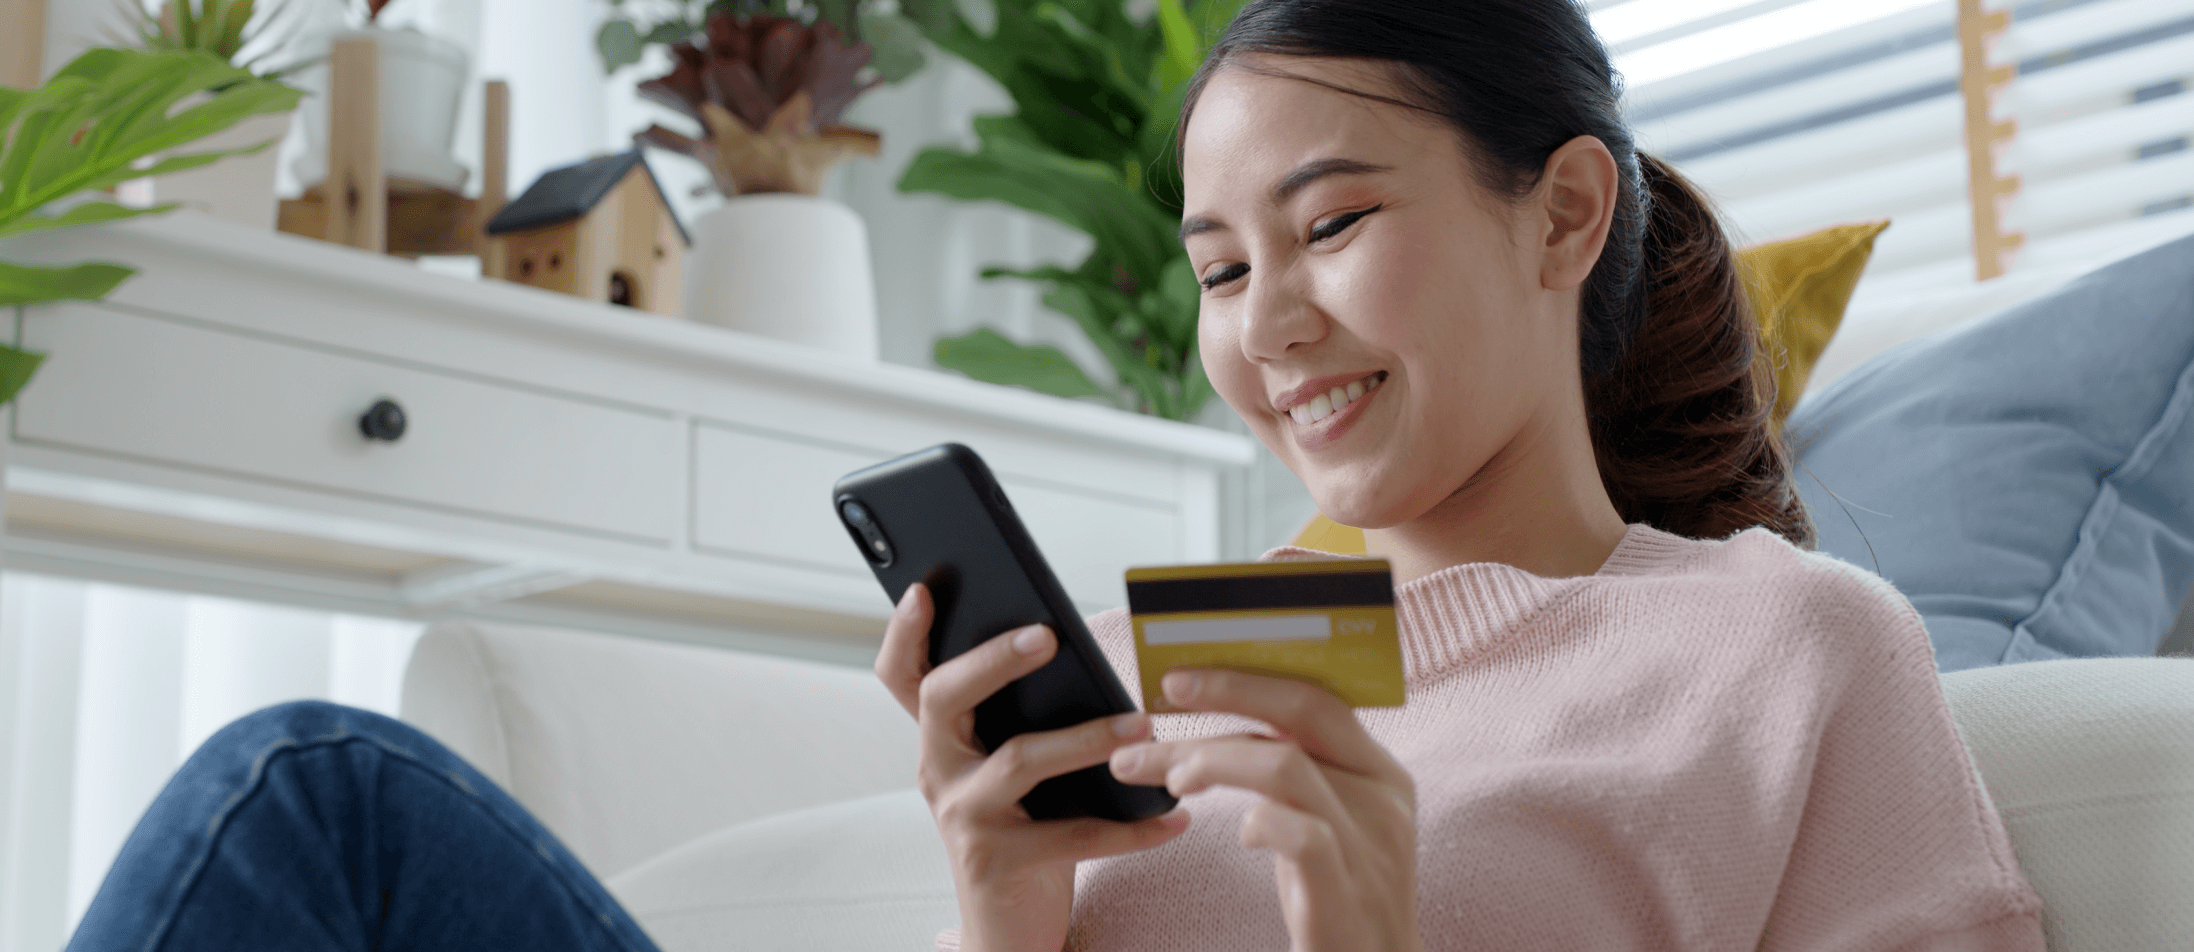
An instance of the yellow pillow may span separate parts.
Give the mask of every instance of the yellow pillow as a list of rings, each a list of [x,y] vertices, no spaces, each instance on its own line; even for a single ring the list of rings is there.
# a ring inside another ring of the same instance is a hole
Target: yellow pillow
[[[1319,513],[1295,537],[1291,544],[1299,547],[1347,555],[1360,555],[1365,553],[1366,545],[1363,530],[1339,524]]]
[[[1769,362],[1778,390],[1773,417],[1778,427],[1796,405],[1813,368],[1839,326],[1845,308],[1868,261],[1875,238],[1890,224],[1888,219],[1860,224],[1836,226],[1791,239],[1754,246],[1737,252],[1738,266],[1760,330],[1763,359]]]

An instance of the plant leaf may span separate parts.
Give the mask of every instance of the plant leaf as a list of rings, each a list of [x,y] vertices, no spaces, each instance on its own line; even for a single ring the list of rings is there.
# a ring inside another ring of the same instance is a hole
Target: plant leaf
[[[112,264],[86,264],[64,268],[27,267],[0,261],[0,305],[33,304],[64,300],[100,300],[123,281],[135,273],[134,269]]]
[[[975,379],[997,384],[1022,387],[1064,397],[1107,396],[1106,391],[1097,385],[1065,354],[1053,347],[1020,345],[987,328],[981,328],[964,336],[938,339],[933,356],[940,366],[959,371]]]
[[[672,44],[689,39],[699,31],[693,22],[681,19],[667,21],[657,24],[648,31],[644,39],[645,44]]]
[[[257,144],[232,150],[222,150],[165,157],[146,169],[121,171],[90,183],[85,188],[99,190],[110,189],[121,182],[139,178],[162,176],[206,166],[232,156],[253,154],[273,145],[276,140],[268,140]]]
[[[133,208],[107,202],[86,202],[71,207],[58,216],[31,215],[19,218],[0,228],[0,236],[20,234],[108,222],[172,210],[176,205],[165,205],[149,208]]]
[[[0,404],[11,401],[29,381],[46,356],[42,353],[27,351],[0,344]]]
[[[897,185],[901,192],[931,191],[966,200],[999,200],[1039,214],[1091,235],[1106,253],[1127,265],[1137,282],[1145,286],[1155,284],[1166,261],[1178,252],[1177,219],[1123,184],[1111,167],[1079,160],[1009,138],[988,139],[975,155],[933,148],[916,156]]]
[[[595,40],[598,54],[605,74],[614,73],[617,69],[639,62],[644,48],[644,43],[636,25],[631,21],[619,18],[613,18],[604,22],[598,31]]]
[[[247,116],[293,109],[301,93],[274,81],[259,79],[202,51],[152,53],[139,50],[94,49],[77,58],[15,106],[12,133],[0,148],[0,226],[80,190],[146,174],[129,168],[134,161],[182,146],[229,127]],[[201,153],[197,157],[179,156],[161,165],[161,171],[174,171],[213,161],[226,153]],[[212,93],[205,101],[170,115],[169,110],[183,97],[203,89]]]
[[[1200,64],[1204,52],[1200,38],[1180,0],[1158,0],[1155,17],[1160,28],[1164,51],[1159,70],[1161,89],[1172,89],[1184,86]]]
[[[995,0],[952,0],[959,18],[967,24],[975,35],[987,39],[994,35],[998,25],[999,13]]]
[[[941,35],[950,31],[959,16],[955,0],[900,0],[900,11],[916,24],[925,35]]]
[[[888,83],[897,83],[919,71],[925,64],[923,31],[914,21],[896,14],[863,14],[860,19],[864,39],[871,44],[875,54],[871,64],[881,79]]]

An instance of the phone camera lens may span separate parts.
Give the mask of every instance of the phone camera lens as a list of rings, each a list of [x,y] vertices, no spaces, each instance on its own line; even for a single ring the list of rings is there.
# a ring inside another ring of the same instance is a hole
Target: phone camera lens
[[[847,520],[856,525],[868,525],[871,520],[864,506],[857,502],[850,500],[843,504],[842,510]]]

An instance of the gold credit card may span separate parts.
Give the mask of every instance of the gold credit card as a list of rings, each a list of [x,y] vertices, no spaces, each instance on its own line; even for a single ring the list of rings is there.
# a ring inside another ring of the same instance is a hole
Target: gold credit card
[[[1161,678],[1179,668],[1220,667],[1305,681],[1323,686],[1352,706],[1398,706],[1404,703],[1404,679],[1389,563],[1382,558],[1133,568],[1125,576],[1145,708],[1153,713],[1178,711],[1162,697]]]

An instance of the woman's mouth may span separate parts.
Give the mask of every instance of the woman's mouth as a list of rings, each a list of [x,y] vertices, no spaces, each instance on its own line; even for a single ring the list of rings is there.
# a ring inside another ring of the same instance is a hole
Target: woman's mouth
[[[1299,427],[1314,426],[1341,412],[1379,387],[1387,377],[1387,372],[1379,371],[1316,395],[1309,400],[1290,407],[1286,412]]]

